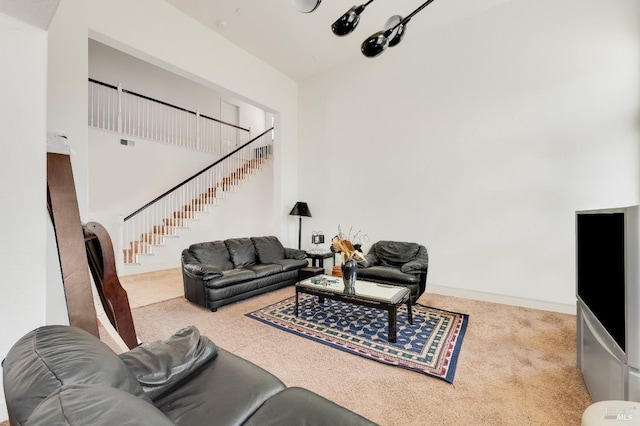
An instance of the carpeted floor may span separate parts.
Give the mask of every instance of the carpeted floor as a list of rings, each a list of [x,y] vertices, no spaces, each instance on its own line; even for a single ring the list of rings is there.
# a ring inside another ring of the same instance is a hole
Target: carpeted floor
[[[163,339],[184,326],[194,325],[220,346],[261,366],[276,375],[288,385],[306,387],[382,425],[568,425],[580,425],[582,412],[592,403],[576,365],[576,316],[443,296],[426,293],[418,301],[425,305],[468,314],[470,319],[458,365],[454,384],[352,355],[277,329],[248,318],[245,314],[293,295],[295,290],[290,287],[220,308],[214,313],[179,298],[134,309],[133,314],[138,334],[143,341]]]

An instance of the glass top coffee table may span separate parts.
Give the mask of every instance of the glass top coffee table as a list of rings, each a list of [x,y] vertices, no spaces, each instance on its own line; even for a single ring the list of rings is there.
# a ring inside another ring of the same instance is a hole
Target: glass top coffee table
[[[319,275],[296,283],[296,301],[294,313],[298,317],[298,308],[299,294],[302,293],[317,296],[319,303],[324,303],[325,298],[384,310],[388,311],[388,342],[396,343],[397,317],[397,307],[406,303],[409,323],[413,323],[409,288],[359,280],[355,282],[353,289],[345,289],[342,278],[325,275]]]

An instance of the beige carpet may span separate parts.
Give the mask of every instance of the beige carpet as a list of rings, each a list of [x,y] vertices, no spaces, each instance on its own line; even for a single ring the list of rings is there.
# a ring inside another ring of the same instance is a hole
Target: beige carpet
[[[382,425],[580,425],[582,412],[592,403],[580,373],[576,365],[576,316],[424,293],[419,302],[429,306],[470,314],[469,324],[462,348],[453,385],[418,373],[364,359],[288,333],[246,317],[246,313],[293,295],[295,290],[290,287],[221,308],[215,313],[178,298],[134,309],[133,314],[138,334],[143,341],[163,339],[185,326],[195,325],[218,345],[267,369],[289,385],[306,387]]]

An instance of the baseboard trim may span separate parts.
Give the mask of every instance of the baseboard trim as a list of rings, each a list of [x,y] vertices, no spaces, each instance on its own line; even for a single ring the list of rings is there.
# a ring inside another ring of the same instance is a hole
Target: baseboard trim
[[[180,263],[172,262],[161,262],[147,265],[145,264],[125,264],[121,270],[118,270],[118,276],[125,276],[138,274],[152,272],[180,267]]]
[[[475,300],[509,305],[554,312],[567,314],[576,315],[576,304],[570,305],[523,298],[514,297],[489,293],[435,285],[427,284],[426,292]]]

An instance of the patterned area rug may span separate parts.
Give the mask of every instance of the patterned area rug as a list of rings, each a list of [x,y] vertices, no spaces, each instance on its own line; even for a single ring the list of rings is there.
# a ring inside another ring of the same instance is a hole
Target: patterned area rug
[[[409,325],[405,305],[399,308],[397,318],[397,343],[387,342],[387,312],[383,310],[359,306],[348,303],[326,299],[324,304],[319,304],[317,297],[300,293],[299,318],[294,316],[295,296],[247,314],[247,316],[278,328],[341,350],[383,363],[423,373],[453,383],[458,357],[468,322],[468,315],[445,311],[417,304],[412,307],[413,325]]]

